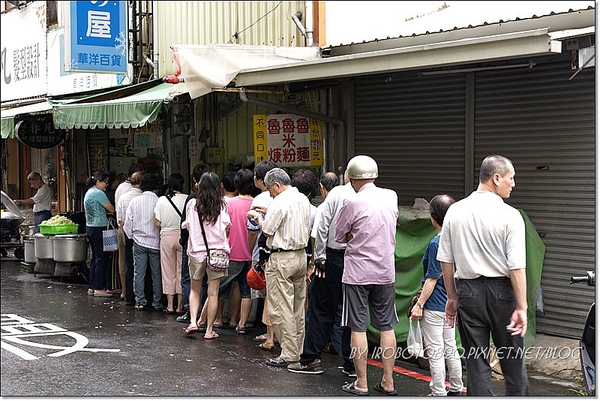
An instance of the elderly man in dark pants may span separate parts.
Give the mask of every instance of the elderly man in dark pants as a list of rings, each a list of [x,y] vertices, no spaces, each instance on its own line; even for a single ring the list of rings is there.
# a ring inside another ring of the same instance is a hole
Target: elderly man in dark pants
[[[318,211],[319,217],[315,219],[316,229],[314,256],[314,275],[310,286],[309,301],[307,313],[308,324],[305,336],[303,351],[299,362],[289,365],[287,370],[294,373],[317,374],[324,373],[320,356],[332,335],[338,309],[342,304],[342,277],[344,269],[344,255],[346,244],[335,242],[334,226],[336,219],[345,200],[356,194],[349,183],[343,186],[337,186],[326,192],[325,200],[319,207]],[[350,356],[350,328],[344,327],[342,333],[342,354],[344,361],[342,372],[351,377],[356,377],[353,360]],[[333,173],[326,173],[330,181],[337,183],[337,176]]]
[[[515,185],[515,170],[511,160],[499,155],[492,155],[485,158],[481,164],[478,188],[466,198],[451,205],[447,212],[441,234],[437,259],[441,262],[448,298],[446,305],[446,321],[453,328],[458,317],[458,327],[466,361],[467,381],[467,395],[478,396],[494,396],[491,386],[491,370],[489,362],[490,334],[495,346],[505,379],[506,396],[528,396],[528,379],[524,359],[524,345],[523,338],[527,330],[526,259],[525,223],[519,211],[503,201],[509,197]],[[455,269],[459,279],[458,292],[455,283]]]
[[[15,205],[21,206],[26,205],[33,205],[34,221],[34,233],[39,233],[39,226],[42,222],[51,218],[52,217],[51,208],[52,208],[51,201],[51,191],[47,184],[43,180],[42,176],[37,172],[31,172],[27,177],[28,181],[30,182],[31,188],[38,190],[35,195],[28,199],[14,200]]]

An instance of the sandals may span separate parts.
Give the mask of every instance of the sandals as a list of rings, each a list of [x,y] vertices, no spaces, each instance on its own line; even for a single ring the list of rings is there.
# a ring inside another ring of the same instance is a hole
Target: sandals
[[[360,396],[368,396],[370,392],[366,391],[362,391],[358,389],[355,388],[355,385],[356,381],[353,382],[345,384],[342,386],[342,390],[346,392]]]
[[[381,384],[379,382],[374,385],[373,389],[378,392],[385,394],[389,396],[397,396],[398,394],[396,390],[389,391],[385,390]]]
[[[199,328],[196,326],[189,326],[183,329],[185,335],[190,335],[195,333],[199,331]]]
[[[209,340],[218,338],[219,336],[219,334],[215,332],[213,332],[213,334],[209,336],[205,335],[204,338],[205,339]]]
[[[269,346],[265,344],[267,343],[265,342],[257,345],[257,347],[263,350],[267,351],[272,352],[275,350],[275,346],[273,345]]]
[[[164,308],[166,309],[163,309],[163,312],[169,315],[173,314],[176,312],[173,310],[169,310],[168,308]]]
[[[236,333],[242,335],[248,334],[247,333],[246,327],[242,327],[238,326],[235,329]]]
[[[261,343],[267,340],[267,335],[266,333],[264,334],[258,335],[254,337],[253,336],[253,341]]]
[[[146,306],[145,305],[140,303],[136,303],[134,307],[137,310],[141,311],[145,310]]]

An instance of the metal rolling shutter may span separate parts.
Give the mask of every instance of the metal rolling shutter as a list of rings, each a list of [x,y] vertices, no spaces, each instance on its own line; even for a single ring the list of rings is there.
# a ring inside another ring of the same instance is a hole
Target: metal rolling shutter
[[[438,77],[419,77],[414,73],[397,73],[355,79],[355,154],[368,154],[378,162],[380,171],[377,186],[394,189],[398,193],[400,205],[411,206],[416,198],[430,199],[438,193],[446,193],[461,199],[465,191],[465,79],[463,75]]]
[[[481,72],[476,74],[475,129],[475,166],[477,170],[483,158],[490,154],[502,154],[513,160],[516,170],[516,188],[507,202],[525,211],[535,225],[546,246],[546,253],[542,275],[542,288],[545,314],[537,318],[537,332],[575,338],[580,335],[589,306],[594,300],[594,290],[584,285],[569,285],[570,275],[585,275],[586,270],[595,270],[595,141],[594,68],[588,68],[569,81],[572,72],[568,58],[558,61],[537,65],[532,69],[505,70],[501,72]]]

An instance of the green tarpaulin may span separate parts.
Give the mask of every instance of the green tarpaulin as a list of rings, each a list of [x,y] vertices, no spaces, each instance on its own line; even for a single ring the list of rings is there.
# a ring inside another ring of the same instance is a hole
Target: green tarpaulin
[[[400,207],[396,233],[395,265],[396,269],[396,306],[399,322],[394,329],[399,346],[405,344],[408,334],[409,323],[406,313],[410,301],[420,288],[423,275],[422,256],[430,240],[436,235],[436,230],[431,224],[427,210]],[[530,347],[535,339],[536,327],[536,309],[537,297],[540,286],[542,269],[545,252],[545,245],[537,233],[535,227],[524,211],[519,210],[525,222],[526,232],[527,262],[526,274],[527,280],[528,315],[528,330],[525,337],[525,345]],[[379,332],[370,326],[367,332],[370,344],[379,345]],[[460,346],[460,338],[457,331],[457,341]]]

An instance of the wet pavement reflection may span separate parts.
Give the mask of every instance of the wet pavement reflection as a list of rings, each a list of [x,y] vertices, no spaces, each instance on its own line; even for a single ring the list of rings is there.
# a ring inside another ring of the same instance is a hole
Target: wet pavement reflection
[[[5,397],[17,396],[68,397],[96,396],[101,397],[155,396],[166,397],[244,397],[249,396],[272,397],[326,397],[353,396],[342,391],[341,386],[351,380],[341,372],[342,357],[326,353],[322,355],[325,372],[320,375],[293,374],[284,369],[266,366],[267,359],[278,354],[259,349],[253,337],[264,332],[264,328],[250,327],[246,335],[241,335],[230,329],[219,329],[220,338],[206,341],[200,333],[189,336],[183,334],[184,324],[175,321],[176,315],[168,315],[160,311],[136,311],[133,307],[120,304],[119,299],[87,296],[87,283],[81,277],[61,278],[25,272],[19,260],[2,258],[1,273],[2,352],[1,364],[2,374],[1,395]],[[395,386],[400,396],[421,396],[429,394],[428,371],[420,368],[414,363],[398,360],[394,374]],[[531,394],[541,396],[573,396],[578,394],[572,389],[543,380],[531,380]],[[371,395],[382,395],[372,390],[372,386],[380,379],[382,371],[378,360],[369,360],[368,375]],[[496,394],[502,395],[504,386],[502,381],[494,381]]]

